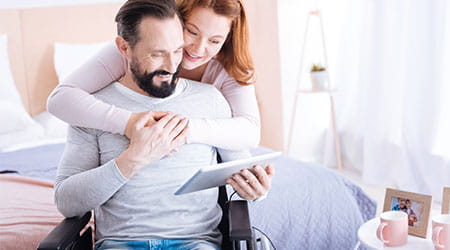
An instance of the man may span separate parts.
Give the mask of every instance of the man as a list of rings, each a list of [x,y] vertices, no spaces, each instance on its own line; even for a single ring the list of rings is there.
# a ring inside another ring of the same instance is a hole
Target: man
[[[394,206],[394,208],[393,206],[391,210],[396,211],[402,211],[406,212],[407,209],[406,204],[406,199],[399,197],[397,198],[398,202],[399,203]]]
[[[58,209],[66,217],[77,216],[94,209],[96,221],[96,247],[100,249],[120,249],[137,248],[151,249],[162,246],[167,249],[219,249],[220,233],[217,228],[221,215],[217,202],[217,190],[207,190],[179,196],[172,195],[178,186],[200,166],[214,163],[217,151],[209,145],[197,144],[183,145],[169,157],[161,158],[183,143],[185,138],[186,119],[171,113],[156,113],[157,123],[148,127],[144,125],[156,114],[150,113],[137,121],[129,140],[123,136],[86,128],[70,127],[65,151],[58,170],[55,187],[55,198]],[[232,115],[226,101],[213,86],[177,78],[178,67],[182,57],[183,40],[182,25],[173,1],[147,0],[133,0],[125,3],[116,16],[119,35],[116,40],[116,44],[129,63],[127,72],[123,79],[103,89],[95,94],[97,98],[134,112],[141,112],[145,110],[167,111],[197,118],[227,118]],[[272,176],[258,165],[255,169],[257,177],[247,170],[237,174],[233,186],[243,198],[252,199],[259,197],[269,189]],[[236,156],[234,152],[220,151],[222,158],[228,160]],[[249,187],[242,191],[244,185]]]

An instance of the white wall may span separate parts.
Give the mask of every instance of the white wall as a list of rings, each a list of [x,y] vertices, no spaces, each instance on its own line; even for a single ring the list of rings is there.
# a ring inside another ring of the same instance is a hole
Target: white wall
[[[257,79],[255,85],[261,117],[261,138],[260,145],[277,150],[283,150],[283,128],[282,105],[280,62],[279,44],[277,38],[278,30],[277,1],[271,0],[244,0],[246,8],[250,31],[250,45],[254,59]]]
[[[0,9],[12,9],[33,8],[44,7],[55,6],[76,5],[82,5],[100,3],[126,2],[124,0],[0,0]]]
[[[321,1],[309,0],[278,0],[279,35],[283,106],[285,149],[287,149],[290,127],[293,114],[293,105],[296,87],[300,80],[304,88],[310,88],[309,70],[312,63],[323,62],[323,58],[319,23],[316,17],[311,18],[304,54],[302,56],[302,48],[305,35],[306,23],[308,12],[319,4],[324,25],[329,72],[332,86],[337,84],[333,81],[335,59],[341,40],[342,18],[346,11],[348,0],[325,0]],[[326,135],[330,124],[330,107],[328,95],[321,93],[300,94],[297,105],[296,120],[293,132],[293,139],[290,155],[295,158],[308,161],[321,162],[323,157],[323,150],[330,138]],[[301,56],[303,59],[301,78],[299,78]]]

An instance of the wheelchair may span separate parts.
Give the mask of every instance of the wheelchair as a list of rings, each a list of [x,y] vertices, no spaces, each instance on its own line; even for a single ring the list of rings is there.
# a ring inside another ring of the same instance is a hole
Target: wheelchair
[[[248,206],[247,200],[229,200],[225,186],[220,186],[218,191],[219,193],[218,202],[222,209],[223,215],[219,227],[223,237],[221,248],[224,250],[240,250],[242,245],[245,245],[247,250],[255,250],[256,242],[250,221]],[[90,211],[79,217],[66,218],[55,227],[38,246],[38,250],[80,250],[93,249],[92,227],[88,226],[84,231],[91,218],[92,214]]]

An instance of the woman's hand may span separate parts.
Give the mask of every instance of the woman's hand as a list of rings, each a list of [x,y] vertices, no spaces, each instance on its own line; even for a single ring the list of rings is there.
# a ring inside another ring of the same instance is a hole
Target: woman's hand
[[[256,164],[253,168],[253,173],[247,169],[242,169],[239,173],[235,173],[232,177],[227,179],[227,183],[231,185],[238,193],[241,197],[247,200],[255,200],[265,195],[271,187],[272,179],[275,173],[275,169],[273,165],[269,165],[264,168]]]

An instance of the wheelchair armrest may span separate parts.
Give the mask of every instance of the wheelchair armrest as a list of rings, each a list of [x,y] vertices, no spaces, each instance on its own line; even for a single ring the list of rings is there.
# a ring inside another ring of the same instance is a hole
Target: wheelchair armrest
[[[251,226],[248,207],[248,204],[246,200],[233,200],[229,202],[228,212],[229,220],[229,224],[230,240],[236,240],[238,241],[243,240],[253,240],[253,232]]]
[[[68,218],[67,218],[57,225],[46,237],[43,241],[41,241],[38,247],[38,250],[45,250],[64,249],[75,240],[80,237],[80,233],[82,229],[86,226],[89,221],[91,217],[91,213],[90,211],[81,216]]]

